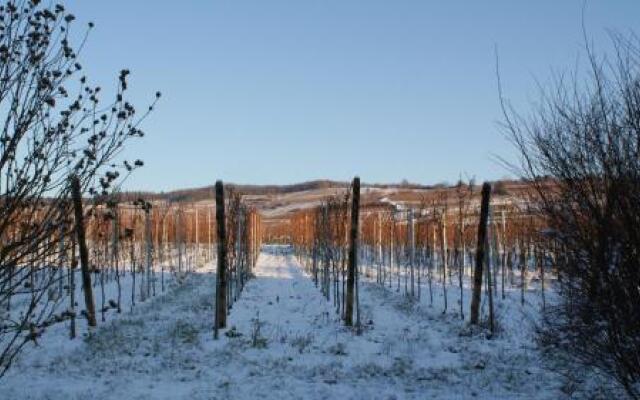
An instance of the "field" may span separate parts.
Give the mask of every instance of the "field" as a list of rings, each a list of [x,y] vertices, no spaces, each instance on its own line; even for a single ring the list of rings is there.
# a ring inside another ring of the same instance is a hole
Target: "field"
[[[238,398],[292,398],[328,398],[340,395],[346,398],[475,398],[498,399],[525,398],[556,399],[560,394],[561,378],[545,367],[538,352],[531,343],[535,311],[539,306],[539,298],[532,289],[525,307],[520,308],[518,291],[509,291],[507,298],[499,307],[501,334],[489,342],[484,330],[473,331],[453,312],[442,314],[442,296],[437,294],[431,307],[426,298],[414,303],[395,290],[364,280],[360,299],[365,327],[359,336],[346,328],[292,255],[290,247],[265,246],[259,258],[252,279],[230,312],[228,328],[218,341],[213,340],[212,329],[214,275],[212,265],[194,272],[181,286],[171,282],[166,293],[108,322],[92,335],[69,341],[63,327],[53,330],[16,362],[0,389],[2,398],[95,399],[193,398],[198,399],[231,397]]]

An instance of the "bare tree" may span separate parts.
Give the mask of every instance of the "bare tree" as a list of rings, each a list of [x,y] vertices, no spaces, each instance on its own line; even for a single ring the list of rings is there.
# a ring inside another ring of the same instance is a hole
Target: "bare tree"
[[[55,315],[56,307],[62,302],[47,296],[49,288],[60,279],[60,273],[46,265],[44,261],[67,249],[51,238],[59,236],[69,237],[72,231],[69,175],[77,176],[81,192],[96,196],[107,194],[120,178],[115,158],[129,139],[142,136],[139,124],[146,115],[137,116],[135,107],[124,100],[129,70],[121,70],[113,99],[105,103],[100,100],[101,89],[97,86],[91,86],[81,72],[79,57],[93,23],[78,36],[71,31],[75,17],[59,5],[42,6],[38,0],[7,1],[0,8],[0,160],[0,304],[5,304],[9,310],[0,316],[0,374],[4,374],[18,351],[28,342],[37,338],[46,327],[66,317],[69,313]],[[29,284],[30,300],[12,310],[10,306],[12,297],[24,297],[24,283]],[[120,167],[129,171],[143,164],[140,160],[133,163],[124,162]]]
[[[632,398],[640,398],[640,302],[638,256],[640,252],[640,128],[640,40],[636,37],[629,38],[614,34],[612,38],[615,50],[612,59],[597,56],[588,44],[586,50],[589,68],[587,74],[573,73],[573,79],[558,78],[549,90],[541,91],[541,104],[530,117],[523,118],[502,99],[506,130],[522,158],[517,170],[533,184],[532,202],[534,209],[550,228],[555,240],[541,241],[542,251],[557,251],[556,264],[558,270],[560,303],[546,306],[544,332],[541,340],[552,352],[572,362],[596,368],[617,380]]]

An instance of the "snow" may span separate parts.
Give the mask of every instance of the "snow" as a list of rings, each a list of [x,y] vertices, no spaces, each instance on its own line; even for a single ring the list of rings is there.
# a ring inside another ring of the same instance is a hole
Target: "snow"
[[[357,399],[468,399],[555,399],[564,397],[560,390],[560,378],[546,367],[532,340],[532,324],[529,317],[519,309],[519,292],[509,293],[506,300],[498,302],[503,330],[497,338],[488,340],[484,331],[473,330],[457,315],[456,288],[449,287],[450,310],[442,314],[442,298],[434,292],[434,304],[430,308],[424,286],[421,302],[411,301],[395,289],[383,288],[363,278],[360,295],[361,313],[364,329],[360,335],[343,325],[331,302],[327,301],[285,247],[265,246],[259,258],[254,274],[230,312],[227,329],[221,331],[219,340],[214,340],[212,331],[215,278],[212,264],[192,274],[181,284],[172,283],[164,295],[150,299],[99,326],[91,335],[86,334],[85,320],[77,321],[81,338],[69,340],[65,326],[49,330],[36,347],[30,345],[0,382],[0,399],[218,399],[317,399],[334,398]]]

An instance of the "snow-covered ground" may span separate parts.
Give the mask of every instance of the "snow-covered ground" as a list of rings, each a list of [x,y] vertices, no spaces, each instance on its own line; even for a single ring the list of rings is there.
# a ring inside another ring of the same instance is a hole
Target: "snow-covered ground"
[[[255,399],[316,399],[333,398],[356,399],[468,399],[555,399],[563,397],[559,376],[547,369],[533,343],[531,326],[527,316],[516,310],[517,296],[499,306],[499,313],[509,313],[504,332],[489,341],[482,332],[472,332],[455,312],[457,306],[451,292],[450,312],[443,314],[436,297],[433,308],[423,303],[410,302],[403,294],[365,282],[361,284],[360,301],[365,328],[360,336],[343,326],[331,303],[326,301],[293,257],[282,248],[265,246],[255,269],[256,278],[250,281],[231,311],[228,322],[229,328],[221,331],[219,340],[213,340],[213,308],[215,281],[212,265],[192,275],[182,285],[172,285],[165,294],[138,305],[134,310],[99,326],[94,334],[70,341],[64,329],[49,331],[36,348],[30,345],[0,383],[0,399]]]

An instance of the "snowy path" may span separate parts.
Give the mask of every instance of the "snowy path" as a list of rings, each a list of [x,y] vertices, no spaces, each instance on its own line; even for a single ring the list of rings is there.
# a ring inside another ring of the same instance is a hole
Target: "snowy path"
[[[197,274],[162,297],[141,306],[129,315],[100,327],[93,338],[71,342],[62,337],[44,342],[41,348],[24,356],[0,383],[0,398],[25,399],[232,399],[322,399],[329,398],[364,399],[441,398],[445,399],[488,398],[559,398],[552,378],[539,367],[536,353],[510,341],[488,341],[477,336],[461,334],[460,322],[453,314],[443,315],[434,309],[419,309],[396,293],[364,283],[361,295],[363,321],[371,323],[360,337],[343,327],[331,304],[326,301],[290,255],[277,254],[276,248],[267,247],[260,257],[255,272],[256,278],[249,282],[228,319],[230,329],[223,330],[218,341],[212,339],[213,292],[215,277],[211,272]],[[261,333],[255,334],[258,325]]]

